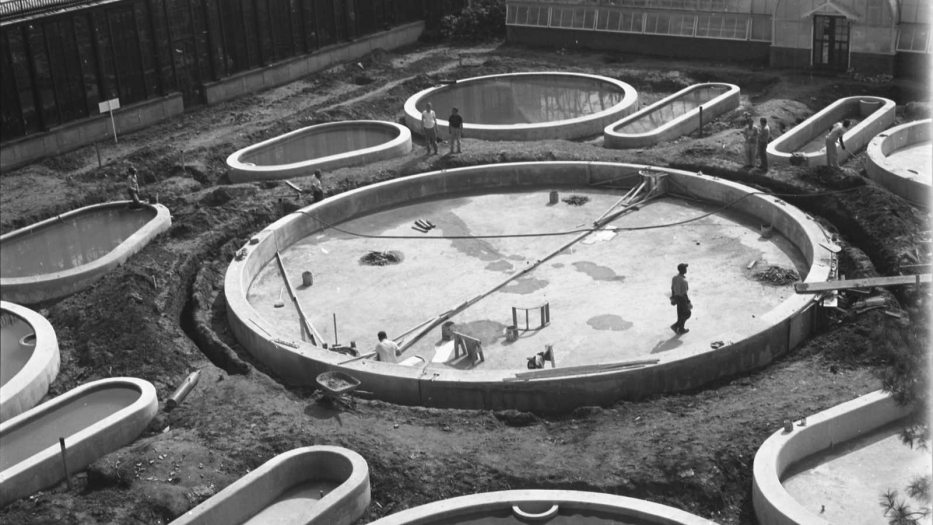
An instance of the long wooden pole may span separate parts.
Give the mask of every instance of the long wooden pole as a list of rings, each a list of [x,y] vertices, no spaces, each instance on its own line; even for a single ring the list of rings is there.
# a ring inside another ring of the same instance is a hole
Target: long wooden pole
[[[323,344],[323,339],[305,314],[291,285],[283,262],[279,252],[276,250],[276,260],[288,293],[296,307],[301,321],[305,329],[312,338],[312,343],[316,345]]]

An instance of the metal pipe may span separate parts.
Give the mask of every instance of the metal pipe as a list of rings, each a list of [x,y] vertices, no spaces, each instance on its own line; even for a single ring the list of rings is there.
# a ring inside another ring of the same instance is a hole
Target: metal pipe
[[[188,375],[175,391],[170,395],[166,402],[165,410],[170,411],[178,406],[187,396],[198,382],[201,373],[200,369]]]

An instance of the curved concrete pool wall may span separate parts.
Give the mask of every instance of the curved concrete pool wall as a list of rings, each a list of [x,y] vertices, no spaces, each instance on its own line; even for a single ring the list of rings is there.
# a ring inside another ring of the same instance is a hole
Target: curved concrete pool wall
[[[103,275],[121,264],[171,225],[170,210],[159,204],[143,204],[141,208],[129,209],[130,201],[115,201],[77,209],[0,236],[0,296],[5,300],[22,304],[31,304],[64,297],[85,288]]]
[[[171,525],[229,525],[242,524],[273,504],[289,489],[305,483],[324,480],[336,486],[315,502],[283,509],[295,511],[288,514],[288,519],[277,518],[274,523],[338,525],[354,523],[368,508],[371,496],[368,466],[365,460],[357,453],[341,447],[329,446],[311,446],[292,450],[274,457],[252,472],[235,482],[174,521]],[[279,516],[265,516],[270,521]]]
[[[439,137],[444,138],[448,133],[447,117],[452,106],[458,107],[464,118],[463,137],[493,141],[500,140],[526,141],[552,139],[574,139],[599,135],[606,126],[635,111],[638,97],[634,88],[625,82],[603,76],[574,73],[552,72],[527,72],[467,78],[448,85],[426,89],[410,97],[404,104],[406,124],[414,131],[421,133],[421,112],[426,102],[432,102],[438,117],[437,124]],[[486,119],[499,119],[513,114],[522,115],[507,122],[486,122],[479,115],[484,111],[491,113]],[[560,104],[572,92],[586,99],[574,98],[564,101],[573,108],[552,107],[547,104]],[[590,113],[578,115],[580,106],[594,104],[600,106]],[[559,113],[553,120],[543,115],[531,116],[535,113]],[[542,98],[546,103],[542,108]]]
[[[602,493],[566,490],[510,490],[462,496],[435,502],[398,512],[375,521],[369,525],[443,525],[461,523],[483,523],[484,518],[499,524],[549,523],[553,520],[563,523],[587,524],[620,523],[635,523],[642,525],[716,525],[713,522],[678,509],[644,500]]]
[[[0,316],[13,316],[13,322],[20,326],[13,327],[5,324],[0,328],[3,332],[0,362],[0,374],[5,379],[0,385],[0,422],[5,421],[35,406],[46,394],[51,383],[58,375],[60,364],[60,357],[56,334],[49,321],[36,312],[21,306],[0,300]],[[12,333],[6,333],[9,328]]]
[[[891,396],[881,391],[876,391],[808,417],[806,426],[794,426],[792,432],[778,431],[766,440],[756,453],[753,469],[753,503],[758,521],[763,525],[792,525],[803,523],[818,525],[830,525],[830,523],[801,505],[785,488],[781,482],[781,477],[792,464],[832,447],[853,439],[908,415],[908,410],[895,402]]]
[[[891,158],[897,151],[912,147],[925,145],[924,152],[929,156],[933,119],[924,119],[903,124],[889,129],[877,135],[868,145],[865,166],[868,176],[873,180],[890,191],[919,206],[931,207],[931,174],[929,160],[923,168],[918,171],[917,166],[908,166]]]
[[[0,424],[0,439],[5,451],[0,457],[0,507],[61,481],[64,477],[59,441],[59,437],[65,437],[69,473],[75,474],[100,457],[121,447],[134,440],[147,426],[158,410],[158,403],[155,389],[149,382],[134,378],[110,378],[87,383]]]
[[[371,120],[357,120],[321,124],[299,129],[247,147],[231,154],[227,159],[230,180],[235,183],[262,180],[284,179],[311,175],[315,169],[330,169],[373,162],[403,156],[411,151],[411,132],[407,127],[391,122]]]
[[[835,123],[848,119],[859,120],[856,124],[848,128],[843,137],[846,150],[836,147],[837,158],[840,163],[866,146],[873,137],[893,124],[895,117],[895,102],[887,98],[870,96],[853,96],[839,99],[788,131],[768,145],[767,152],[769,163],[789,163],[794,153],[799,152],[804,160],[803,165],[814,166],[826,164],[826,153],[824,143],[824,137]]]
[[[606,184],[646,168],[642,165],[588,162],[545,162],[484,165],[433,172],[388,181],[347,192],[284,217],[257,233],[244,247],[246,257],[231,262],[226,274],[224,290],[229,322],[236,337],[254,357],[266,364],[287,383],[312,385],[319,372],[340,370],[362,380],[361,388],[384,400],[400,404],[455,408],[488,409],[511,408],[541,412],[564,412],[583,405],[608,405],[620,399],[636,399],[657,393],[682,391],[762,367],[801,342],[811,331],[815,304],[809,296],[794,295],[736,332],[723,333],[715,339],[732,343],[711,351],[709,341],[688,344],[654,356],[659,363],[644,368],[516,382],[513,370],[429,370],[369,360],[341,364],[347,357],[306,343],[297,343],[297,349],[280,343],[289,339],[262,317],[247,300],[247,292],[256,274],[275,257],[276,250],[289,246],[321,229],[315,217],[332,225],[372,211],[410,203],[415,200],[480,191],[526,190]],[[809,266],[806,282],[825,282],[830,274],[832,253],[819,243],[831,244],[817,223],[801,211],[776,198],[758,194],[752,188],[709,176],[668,169],[652,168],[671,177],[673,185],[699,199],[714,202],[734,202],[733,210],[771,225],[797,247]]]
[[[738,107],[740,102],[740,89],[737,85],[721,83],[704,83],[690,86],[645,108],[638,111],[619,121],[609,125],[604,130],[604,147],[619,149],[646,147],[657,143],[671,140],[699,129],[701,122],[700,108],[702,107],[702,123],[708,123],[719,116]]]

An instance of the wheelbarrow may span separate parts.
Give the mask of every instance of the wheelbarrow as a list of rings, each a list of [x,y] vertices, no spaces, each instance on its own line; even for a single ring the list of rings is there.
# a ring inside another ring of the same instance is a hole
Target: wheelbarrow
[[[334,404],[343,404],[351,408],[355,408],[355,403],[353,397],[348,394],[360,386],[361,382],[357,379],[347,374],[336,371],[329,371],[320,374],[316,377],[316,381],[323,395],[323,399],[327,400]]]

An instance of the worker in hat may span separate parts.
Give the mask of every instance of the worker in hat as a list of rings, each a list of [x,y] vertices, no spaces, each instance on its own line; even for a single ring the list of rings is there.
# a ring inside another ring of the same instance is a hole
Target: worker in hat
[[[677,334],[680,335],[689,332],[689,329],[685,328],[684,324],[691,316],[692,305],[688,297],[688,284],[685,275],[687,271],[688,263],[680,263],[677,267],[678,273],[672,278],[671,289],[671,304],[676,306],[677,312],[677,321],[669,327]]]

